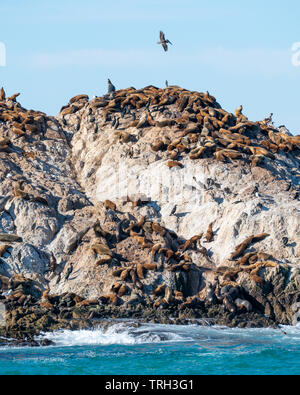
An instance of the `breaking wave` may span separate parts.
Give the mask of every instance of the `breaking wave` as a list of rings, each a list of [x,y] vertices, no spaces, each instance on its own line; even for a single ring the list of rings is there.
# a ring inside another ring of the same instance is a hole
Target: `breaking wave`
[[[165,343],[176,342],[180,343],[187,342],[194,342],[201,344],[214,343],[215,345],[232,346],[240,344],[267,343],[273,343],[287,341],[288,343],[295,342],[299,344],[300,340],[300,324],[294,327],[288,326],[282,326],[281,329],[240,329],[215,326],[216,327],[207,327],[195,325],[179,326],[172,325],[144,324],[140,325],[125,323],[118,323],[110,326],[106,329],[101,328],[88,330],[79,330],[75,331],[67,330],[62,330],[52,333],[45,333],[38,337],[39,340],[46,338],[54,342],[55,346],[65,347],[99,345],[130,345],[156,343]]]

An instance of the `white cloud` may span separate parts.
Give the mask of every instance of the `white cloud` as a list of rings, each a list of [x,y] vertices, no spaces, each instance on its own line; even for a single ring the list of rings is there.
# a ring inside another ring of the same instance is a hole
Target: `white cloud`
[[[37,53],[27,58],[27,64],[37,68],[57,68],[75,66],[85,67],[102,66],[115,66],[130,65],[134,67],[137,66],[146,65],[153,61],[153,57],[155,54],[139,50],[117,50],[95,49],[85,49],[81,50],[76,50],[52,53],[48,52],[42,53]]]
[[[291,72],[292,68],[291,61],[292,54],[290,50],[254,49],[238,49],[234,50],[222,47],[214,48],[199,48],[182,51],[179,47],[175,54],[173,46],[168,54],[161,52],[159,47],[157,50],[136,50],[132,49],[126,50],[88,49],[74,50],[70,51],[35,53],[25,58],[25,62],[28,67],[40,69],[58,69],[68,67],[97,67],[101,66],[110,67],[118,67],[135,69],[141,67],[147,68],[158,67],[161,69],[176,68],[188,65],[194,66],[208,67],[220,72],[231,73],[242,75],[282,75]]]
[[[212,50],[205,51],[202,56],[202,61],[211,66],[217,69],[221,69],[225,71],[231,71],[240,74],[250,74],[255,73],[272,75],[286,73],[291,67],[291,52],[288,50],[279,50],[256,48],[232,50],[227,48],[220,47]]]

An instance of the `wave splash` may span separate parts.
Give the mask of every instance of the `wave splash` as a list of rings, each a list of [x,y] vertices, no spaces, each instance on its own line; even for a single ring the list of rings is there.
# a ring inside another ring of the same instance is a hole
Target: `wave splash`
[[[127,323],[119,323],[108,326],[107,329],[100,328],[88,330],[80,330],[76,331],[66,330],[62,330],[52,333],[45,333],[36,338],[41,341],[44,337],[50,340],[57,346],[69,347],[74,346],[107,345],[130,345],[156,343],[185,342],[194,342],[201,343],[212,342],[230,345],[242,343],[280,342],[285,341],[299,344],[300,340],[300,324],[294,327],[282,326],[282,330],[287,334],[285,335],[278,329],[233,329],[225,327],[206,327],[195,325],[182,326],[151,324],[143,324],[139,326]]]
[[[62,330],[52,333],[45,333],[36,338],[41,341],[44,337],[50,340],[57,346],[75,346],[98,345],[110,345],[114,344],[125,345],[172,342],[185,341],[191,340],[176,331],[169,330],[168,325],[141,325],[140,327],[132,326],[123,323],[119,323],[110,326],[106,329],[101,328],[88,330],[80,330],[76,331],[66,330]]]

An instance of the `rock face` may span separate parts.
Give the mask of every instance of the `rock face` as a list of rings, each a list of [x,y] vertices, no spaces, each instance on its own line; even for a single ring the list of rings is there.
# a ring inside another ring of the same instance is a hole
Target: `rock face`
[[[92,300],[104,315],[101,305],[116,309],[121,317],[134,306],[147,306],[153,313],[170,308],[174,317],[181,311],[191,310],[196,317],[210,317],[230,325],[268,325],[272,323],[294,324],[300,300],[300,235],[299,196],[300,174],[299,170],[300,136],[292,136],[281,129],[276,129],[270,121],[250,122],[239,107],[234,114],[226,113],[211,95],[185,90],[176,86],[162,89],[150,86],[140,90],[130,88],[91,100],[84,94],[71,99],[56,118],[37,111],[23,109],[14,96],[0,101],[0,289],[11,311],[17,307],[39,303],[42,294],[46,289],[51,297],[77,297],[72,307]],[[23,297],[11,284],[16,275],[32,281],[39,294]]]

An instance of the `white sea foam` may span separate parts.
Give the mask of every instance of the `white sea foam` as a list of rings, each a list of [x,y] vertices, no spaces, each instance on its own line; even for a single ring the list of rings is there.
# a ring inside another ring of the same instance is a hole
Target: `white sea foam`
[[[178,342],[197,342],[198,344],[210,342],[223,345],[246,344],[276,342],[300,342],[300,324],[294,327],[288,326],[281,326],[282,330],[287,333],[285,335],[278,329],[234,329],[223,327],[204,327],[195,325],[185,326],[146,324],[137,327],[122,323],[109,326],[106,330],[101,328],[97,329],[72,331],[68,330],[62,330],[52,333],[45,333],[38,338],[46,338],[53,341],[56,346],[78,346],[101,345],[127,345]]]
[[[45,333],[37,339],[46,338],[54,342],[56,346],[69,346],[92,345],[107,345],[116,344],[129,345],[136,344],[155,343],[181,341],[186,341],[186,339],[174,331],[170,331],[167,327],[162,325],[160,326],[148,326],[148,325],[137,328],[123,324],[116,324],[107,328],[107,330],[103,330],[102,328],[90,330],[80,330],[76,331],[66,330],[62,330],[52,333]]]

